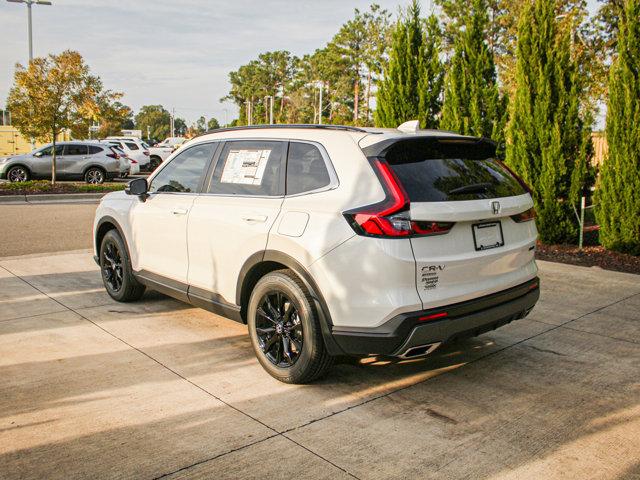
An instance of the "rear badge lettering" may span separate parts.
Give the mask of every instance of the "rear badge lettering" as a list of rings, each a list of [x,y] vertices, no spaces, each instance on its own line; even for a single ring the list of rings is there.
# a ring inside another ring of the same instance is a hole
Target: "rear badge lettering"
[[[421,280],[422,286],[424,290],[431,290],[436,288],[439,281],[439,277],[438,272],[445,270],[445,265],[428,265],[421,268]]]

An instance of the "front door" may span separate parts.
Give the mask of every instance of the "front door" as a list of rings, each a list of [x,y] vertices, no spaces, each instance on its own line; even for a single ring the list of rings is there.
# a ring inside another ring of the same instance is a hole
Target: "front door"
[[[39,155],[34,155],[31,165],[32,174],[37,177],[48,177],[50,178],[52,170],[52,162],[51,164],[53,148],[51,145],[36,152]],[[63,145],[56,145],[56,166],[58,166],[58,158],[62,156],[63,150]]]
[[[212,299],[219,302],[236,304],[236,287],[241,268],[250,256],[265,250],[269,233],[280,211],[284,193],[284,159],[287,142],[266,140],[238,141],[227,141],[222,149],[209,185],[195,201],[190,214],[188,228],[189,276],[190,294]]]
[[[138,202],[131,211],[132,233],[132,243],[136,249],[134,269],[142,275],[155,280],[161,277],[172,281],[176,285],[184,285],[186,289],[188,267],[187,244],[187,225],[188,217],[194,201],[201,187],[202,180],[215,151],[216,143],[209,143],[194,146],[185,150],[169,162],[163,165],[150,181],[149,194],[145,201]]]

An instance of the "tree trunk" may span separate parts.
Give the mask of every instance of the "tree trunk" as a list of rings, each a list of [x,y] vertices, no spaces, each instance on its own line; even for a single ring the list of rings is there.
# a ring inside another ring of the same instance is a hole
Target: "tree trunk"
[[[353,119],[354,125],[358,125],[359,111],[359,101],[360,75],[358,70],[356,73],[356,78],[354,86],[354,114]]]
[[[368,125],[370,121],[370,107],[371,89],[371,85],[372,77],[370,69],[367,74],[366,98],[365,111],[366,109],[366,121]]]
[[[54,129],[53,133],[52,150],[52,172],[51,181],[52,185],[55,185],[56,181],[56,134]]]

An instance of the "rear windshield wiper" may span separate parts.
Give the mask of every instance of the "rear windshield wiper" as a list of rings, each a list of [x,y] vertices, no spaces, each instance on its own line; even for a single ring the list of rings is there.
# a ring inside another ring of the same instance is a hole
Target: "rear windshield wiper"
[[[477,192],[482,192],[486,190],[493,185],[490,183],[477,183],[475,184],[471,184],[456,188],[449,191],[448,194],[457,194]]]

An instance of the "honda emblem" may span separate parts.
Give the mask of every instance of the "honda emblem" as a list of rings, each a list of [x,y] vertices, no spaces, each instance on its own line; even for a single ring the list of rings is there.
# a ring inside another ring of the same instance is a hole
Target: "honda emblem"
[[[496,215],[500,213],[500,211],[501,207],[499,202],[498,201],[494,201],[491,203],[492,213]]]

